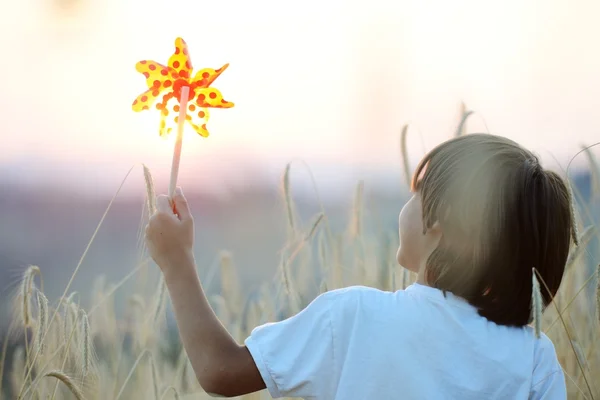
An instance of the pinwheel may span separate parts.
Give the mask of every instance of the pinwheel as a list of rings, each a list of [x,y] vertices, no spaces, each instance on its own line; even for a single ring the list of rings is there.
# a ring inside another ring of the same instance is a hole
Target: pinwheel
[[[136,70],[144,75],[146,79],[147,90],[138,96],[134,101],[132,105],[133,110],[137,112],[151,109],[153,105],[160,113],[159,135],[166,136],[171,132],[174,126],[177,126],[177,137],[174,151],[169,193],[172,197],[176,185],[180,160],[184,126],[186,121],[190,124],[199,135],[205,137],[209,135],[206,125],[209,118],[208,108],[232,108],[234,104],[224,99],[220,91],[210,85],[227,69],[228,63],[216,70],[209,68],[200,69],[193,77],[193,67],[186,42],[181,38],[176,38],[175,43],[175,52],[170,58],[167,66],[151,60],[141,60],[136,65]]]

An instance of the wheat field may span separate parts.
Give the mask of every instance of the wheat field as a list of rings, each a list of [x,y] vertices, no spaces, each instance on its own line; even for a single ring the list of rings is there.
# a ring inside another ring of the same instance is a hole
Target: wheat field
[[[30,266],[24,273],[14,300],[14,316],[10,332],[25,337],[25,345],[16,348],[9,366],[6,358],[8,338],[4,340],[0,357],[0,376],[9,376],[0,389],[3,398],[40,399],[198,399],[209,398],[198,384],[176,332],[167,324],[168,294],[160,277],[152,281],[145,280],[129,295],[125,304],[115,304],[115,295],[125,284],[136,280],[143,271],[157,268],[145,254],[121,282],[108,283],[99,278],[91,291],[92,303],[87,309],[82,306],[78,292],[71,292],[71,285],[85,256],[86,250],[62,296],[50,302],[43,292],[44,266]],[[268,321],[280,320],[296,313],[321,292],[351,285],[360,284],[392,291],[402,289],[414,281],[415,276],[397,265],[395,255],[398,242],[397,233],[365,234],[363,183],[357,185],[353,208],[345,231],[333,231],[324,212],[319,213],[310,220],[302,222],[296,212],[288,165],[282,177],[282,197],[288,229],[288,237],[282,250],[277,276],[250,296],[243,296],[233,255],[225,251],[220,254],[221,291],[210,300],[221,321],[239,342],[243,342],[253,328]],[[541,319],[541,329],[553,340],[566,376],[569,399],[600,399],[600,342],[598,312],[598,269],[599,255],[592,252],[589,245],[599,240],[595,226],[583,226],[581,222],[590,211],[590,205],[581,202],[581,197],[575,189],[574,197],[578,199],[579,245],[571,249],[562,286],[554,301],[545,311]],[[154,190],[150,171],[144,167],[148,201],[144,213],[145,219],[153,209]],[[600,171],[590,150],[581,153],[587,155],[595,188],[600,188]],[[411,177],[406,152],[407,126],[402,130],[401,141],[406,181]],[[242,397],[242,399],[270,399],[267,391]],[[464,134],[464,124],[470,113],[465,110],[456,134]],[[124,315],[118,315],[117,309],[125,310]]]

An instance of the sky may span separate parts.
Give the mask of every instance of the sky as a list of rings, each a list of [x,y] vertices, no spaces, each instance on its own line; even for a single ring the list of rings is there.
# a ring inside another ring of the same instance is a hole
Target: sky
[[[412,165],[430,148],[451,136],[459,119],[461,102],[476,113],[469,122],[468,131],[484,131],[507,136],[536,151],[547,164],[563,169],[582,145],[599,141],[600,53],[597,49],[599,3],[591,0],[557,1],[510,0],[499,2],[477,0],[433,1],[344,0],[285,2],[273,0],[210,2],[199,0],[0,0],[0,135],[0,180],[33,185],[54,185],[113,192],[131,166],[146,163],[161,186],[166,188],[175,137],[159,138],[157,111],[133,112],[130,104],[145,88],[144,77],[134,70],[136,61],[149,58],[166,64],[178,35],[187,41],[195,69],[231,65],[213,84],[236,106],[232,109],[211,111],[210,137],[204,140],[189,129],[185,131],[180,180],[187,185],[214,188],[278,175],[287,161],[301,159],[310,164],[314,173],[333,183],[342,176],[356,178],[378,171],[400,175],[399,132],[404,124],[411,123],[408,142]]]

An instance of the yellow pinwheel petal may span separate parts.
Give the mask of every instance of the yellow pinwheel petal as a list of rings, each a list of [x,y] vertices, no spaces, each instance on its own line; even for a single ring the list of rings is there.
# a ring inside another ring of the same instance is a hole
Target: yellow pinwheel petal
[[[191,59],[190,58],[187,44],[182,38],[178,37],[175,41],[175,52],[170,58],[168,63],[169,67],[176,71],[179,77],[185,79],[189,79],[191,76],[193,68]]]
[[[133,111],[137,112],[145,110],[149,110],[152,105],[161,93],[158,89],[150,89],[145,92],[141,94],[136,98],[132,104]]]
[[[195,104],[190,104],[188,108],[186,116],[186,120],[194,129],[200,136],[204,137],[208,137],[209,133],[206,127],[206,122],[208,121],[210,114],[206,108],[198,108]]]
[[[172,86],[173,80],[173,70],[171,70],[166,66],[151,60],[141,60],[136,65],[136,70],[141,73],[146,77],[146,84],[149,89],[156,88],[168,88]]]
[[[210,68],[204,68],[197,72],[192,82],[192,87],[204,88],[208,87],[218,78],[220,74],[226,70],[229,65],[230,64],[226,64],[217,70]]]
[[[206,88],[199,88],[195,90],[196,96],[196,105],[202,108],[230,108],[234,106],[234,103],[225,100],[221,93],[218,89],[211,87]]]
[[[169,108],[169,104],[170,100],[174,98],[174,93],[170,92],[163,95],[161,102],[156,105],[156,107],[160,112],[160,120],[159,133],[160,137],[168,135],[171,132],[172,128],[169,123],[169,118],[168,120],[169,115],[172,115],[171,112],[174,112],[172,108]]]

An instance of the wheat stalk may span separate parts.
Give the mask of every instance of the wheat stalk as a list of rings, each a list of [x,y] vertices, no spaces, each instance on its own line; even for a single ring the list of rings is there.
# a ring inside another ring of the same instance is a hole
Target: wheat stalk
[[[400,147],[403,164],[403,171],[406,185],[409,187],[411,186],[411,174],[408,155],[407,143],[407,139],[409,124],[405,124],[401,130],[400,141],[401,146]]]
[[[148,206],[148,210],[150,215],[154,214],[156,210],[156,196],[155,192],[153,179],[150,171],[148,167],[143,163],[143,170],[145,182],[146,191]]]
[[[582,145],[581,148],[587,158],[590,165],[590,169],[592,180],[591,185],[594,198],[598,196],[600,192],[600,166],[595,156],[591,150],[591,146]]]
[[[83,400],[84,397],[81,391],[73,381],[68,375],[61,371],[50,371],[46,373],[45,372],[44,377],[53,377],[57,379],[65,385],[75,397],[78,400]]]
[[[577,216],[575,208],[575,199],[571,183],[567,178],[566,183],[568,190],[569,198],[569,202],[571,217],[571,231],[572,239],[575,245],[578,246],[580,242],[579,237],[579,231],[577,221]]]
[[[461,136],[465,134],[466,128],[466,124],[467,120],[474,112],[470,110],[467,109],[466,105],[463,101],[461,104],[461,118],[458,126],[455,132],[455,137]]]
[[[34,278],[36,274],[42,276],[39,267],[32,265],[27,268],[24,273],[21,283],[19,297],[21,300],[21,311],[22,319],[24,327],[30,327],[32,319],[31,314],[31,296],[35,287]]]
[[[42,292],[38,290],[36,294],[37,294],[37,300],[38,306],[39,318],[36,337],[36,350],[42,355],[44,351],[43,335],[46,330],[47,326],[48,316],[48,301],[46,297]]]
[[[69,290],[90,248],[97,234],[114,202],[124,185],[124,184],[134,167],[132,167],[121,182],[119,187],[110,201],[85,248],[61,296],[62,299]],[[29,378],[33,370],[29,369],[27,373],[24,381],[20,388],[18,398],[22,398],[23,393],[25,389],[25,385]],[[55,309],[49,322],[50,326],[56,317],[59,309]],[[31,363],[34,364],[40,354],[36,352]],[[47,335],[45,332],[43,336]]]
[[[82,349],[81,349],[83,357],[82,374],[83,378],[87,376],[90,370],[93,351],[91,342],[89,321],[87,313],[81,308],[81,327]]]
[[[151,353],[149,355],[150,361],[152,377],[153,384],[153,388],[155,400],[159,400],[159,380],[157,372],[155,363]]]
[[[114,400],[119,400],[123,394],[127,386],[143,357],[147,355],[150,359],[151,366],[154,366],[154,359],[152,354],[149,349],[144,349],[138,357],[132,366],[123,384],[122,385],[120,390]],[[157,391],[158,383],[154,379],[153,385],[154,385],[155,394],[157,397],[158,389]],[[156,377],[154,372],[153,374],[153,379]]]
[[[179,400],[180,398],[180,396],[176,388],[172,386],[170,386],[166,388],[161,397],[161,400],[166,398],[167,395],[170,391],[173,392],[173,397],[175,400]]]
[[[232,253],[225,251],[221,251],[219,257],[219,263],[221,275],[221,289],[222,295],[226,302],[228,310],[230,313],[232,318],[237,319],[241,312],[242,304],[241,293],[241,289],[237,275],[234,266]]]
[[[164,309],[164,305],[166,297],[166,284],[163,277],[161,276],[157,290],[153,321],[156,324],[161,320],[162,312]]]
[[[282,186],[287,213],[288,228],[291,236],[295,232],[294,207],[293,200],[291,195],[290,182],[290,177],[291,163],[288,163],[285,168],[282,180]]]
[[[306,241],[310,240],[313,236],[324,217],[324,213],[318,213],[314,219],[314,221],[311,225],[309,232],[305,235],[304,240]]]
[[[592,226],[588,226],[581,235],[578,240],[578,244],[570,250],[567,260],[565,270],[570,269],[578,260],[595,234],[595,228]]]
[[[364,183],[361,179],[358,183],[356,187],[354,201],[353,205],[352,220],[352,227],[351,232],[354,237],[361,236],[363,229],[363,221]]]
[[[569,331],[568,327],[561,314],[557,304],[554,296],[541,276],[537,270],[533,267],[533,272],[536,277],[536,282],[538,282],[538,286],[539,288],[539,283],[536,276],[539,276],[545,288],[546,292],[550,295],[551,301],[554,305],[563,326],[573,353],[576,354],[576,350],[573,343],[574,341]],[[594,391],[592,390],[580,360],[576,356],[576,359],[578,366],[588,390],[592,399],[594,399]]]
[[[532,305],[535,333],[536,337],[539,339],[541,335],[542,309],[543,309],[542,298],[540,289],[540,285],[536,276],[535,271],[533,271],[532,278]]]

